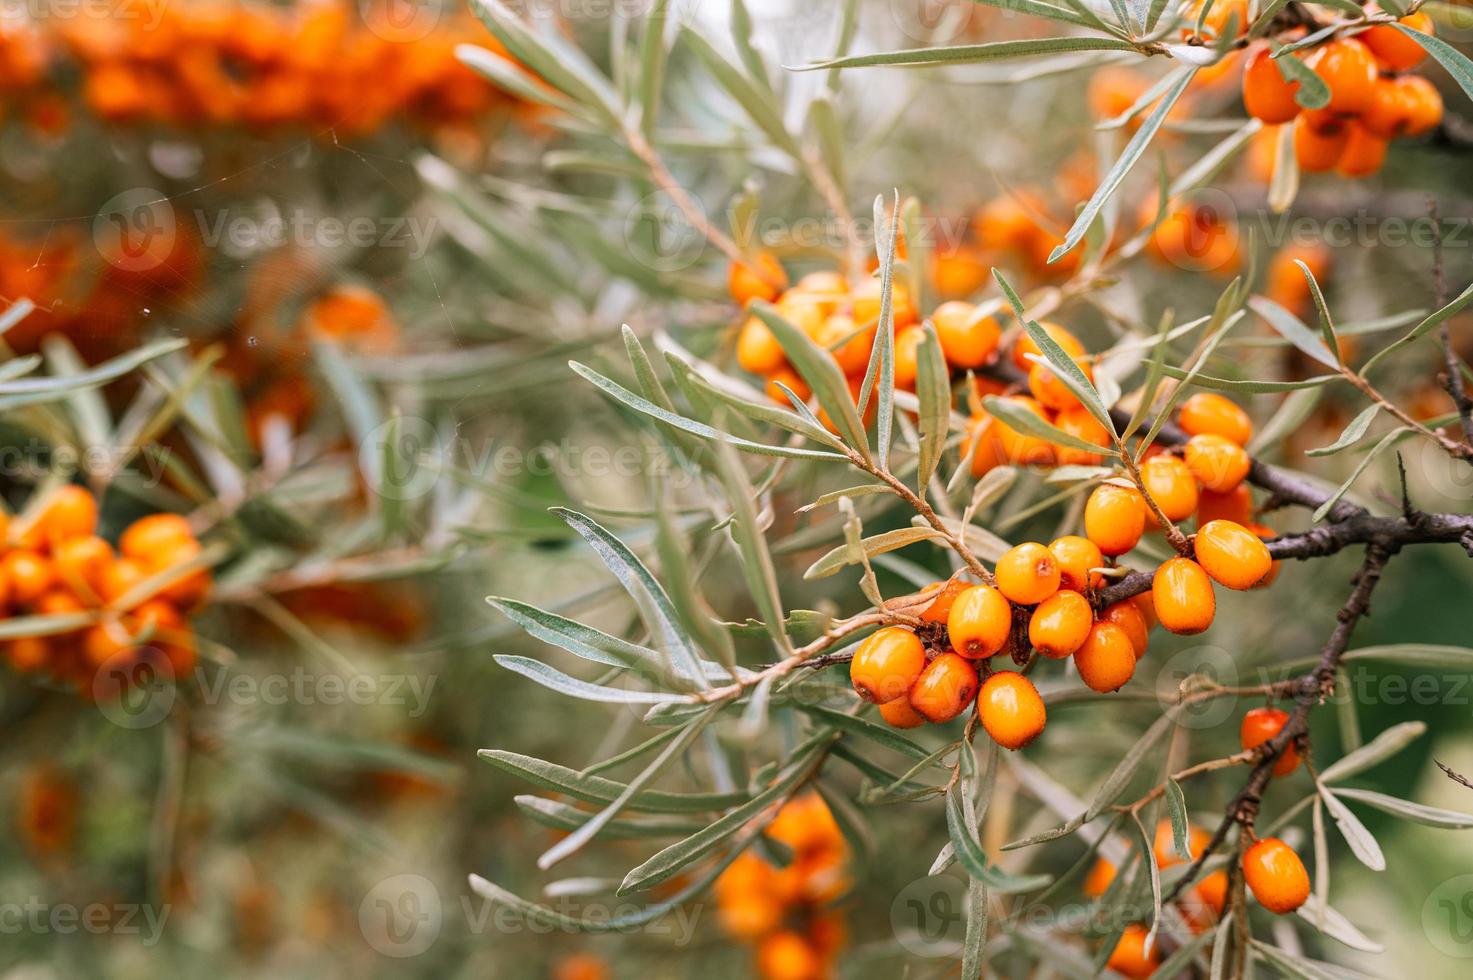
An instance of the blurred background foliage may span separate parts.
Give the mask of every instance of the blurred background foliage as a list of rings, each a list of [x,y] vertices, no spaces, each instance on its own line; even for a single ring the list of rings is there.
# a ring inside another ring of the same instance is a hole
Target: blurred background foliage
[[[617,977],[751,976],[750,951],[724,937],[709,901],[691,906],[691,929],[580,938],[503,920],[465,885],[470,871],[532,896],[546,884],[529,859],[554,839],[512,803],[524,785],[474,758],[490,745],[579,766],[617,753],[639,720],[628,707],[576,705],[492,664],[491,653],[548,654],[486,605],[486,594],[520,597],[624,636],[636,623],[627,598],[548,506],[578,507],[649,553],[652,499],[680,505],[691,478],[636,424],[565,368],[570,356],[622,378],[621,324],[729,366],[737,316],[722,287],[726,258],[702,243],[633,156],[580,119],[505,93],[456,60],[455,44],[497,47],[465,9],[432,5],[429,30],[373,3],[138,2],[99,16],[6,7],[0,25],[0,300],[37,304],[4,338],[18,356],[60,332],[92,363],[164,336],[189,345],[103,391],[116,419],[137,399],[183,393],[160,440],[182,468],[161,483],[87,470],[78,478],[103,495],[104,537],[148,509],[186,509],[229,543],[214,602],[197,618],[205,679],[258,681],[288,675],[397,677],[401,689],[365,705],[227,695],[189,687],[163,722],[132,731],[73,693],[9,672],[0,680],[1,784],[16,830],[0,840],[0,895],[9,904],[137,906],[141,932],[5,929],[0,968],[12,977],[185,975],[572,977],[581,966]],[[932,219],[932,293],[969,296],[986,291],[993,262],[1032,287],[1057,279],[1032,253],[989,246],[1012,201],[1034,201],[1055,238],[1122,136],[1090,129],[1153,65],[1089,73],[1110,57],[1051,67],[971,66],[945,72],[782,72],[833,52],[850,22],[854,51],[1030,36],[1037,23],[979,4],[890,1],[832,5],[748,0],[753,36],[792,131],[812,135],[805,106],[832,97],[843,136],[844,197],[858,203],[897,186]],[[800,234],[829,211],[795,163],[754,127],[682,33],[665,68],[658,144],[671,170],[719,226],[732,214],[774,219],[761,242],[799,273],[837,260],[833,234]],[[1181,320],[1206,313],[1228,277],[1251,268],[1264,277],[1282,244],[1245,217],[1264,214],[1265,174],[1250,152],[1225,164],[1209,204],[1243,214],[1232,268],[1188,269],[1153,256],[1062,314],[1093,349],[1174,309]],[[1428,946],[1420,915],[1430,889],[1473,866],[1458,839],[1368,812],[1395,872],[1377,876],[1338,860],[1337,906],[1391,948],[1383,959],[1397,975],[1455,976],[1457,964]],[[1273,593],[1228,597],[1210,634],[1153,645],[1143,681],[1169,691],[1187,648],[1227,651],[1241,678],[1317,649],[1355,559],[1287,566]],[[875,859],[854,868],[843,976],[947,976],[955,961],[915,959],[897,939],[903,897],[947,834],[938,808],[923,805],[877,810]],[[1364,734],[1415,718],[1430,728],[1408,753],[1360,776],[1356,783],[1435,805],[1467,810],[1470,796],[1429,763],[1473,773],[1473,691],[1420,701],[1385,683],[1396,670],[1381,665],[1355,716]],[[1338,215],[1420,218],[1428,192],[1451,228],[1473,217],[1464,179],[1468,149],[1449,138],[1399,144],[1383,174],[1364,181],[1309,177],[1291,213],[1319,228]],[[1466,643],[1473,570],[1454,553],[1423,549],[1399,559],[1356,643]],[[1431,304],[1431,250],[1377,241],[1329,249],[1323,282],[1340,321],[1363,324]],[[1064,785],[1087,785],[1137,738],[1140,719],[1081,706],[1061,709],[1028,757]],[[380,882],[408,873],[430,879],[445,910],[438,939],[412,959],[386,958],[367,939],[359,908]],[[803,583],[798,575],[826,545],[790,512],[817,492],[808,486],[778,496],[774,531],[789,607],[852,611],[862,603],[849,576]],[[1156,166],[1174,176],[1218,142],[1237,110],[1231,82],[1194,89],[1192,109],[1133,184],[1126,217],[1154,200]],[[626,86],[642,18],[574,4],[549,23]],[[397,415],[442,456],[426,490],[374,493],[373,439]],[[6,445],[96,446],[75,397],[5,413]],[[735,561],[692,527],[704,593],[727,621],[756,616]],[[1415,445],[1407,458],[1416,503],[1430,510],[1468,510],[1471,487],[1447,462]],[[1331,442],[1356,409],[1329,393],[1267,454],[1300,466],[1302,449]],[[1304,366],[1258,322],[1234,339],[1245,375],[1291,377]],[[729,7],[672,3],[675,22],[736,60]],[[1428,417],[1447,410],[1425,369],[1407,359],[1393,387]],[[638,843],[601,846],[580,857],[580,875],[616,877],[640,857]],[[1238,710],[1191,734],[1206,752],[1232,751]],[[1461,284],[1473,270],[1467,228],[1446,247],[1446,279]],[[1014,537],[1048,535],[1073,522],[1067,508],[1015,522]],[[1355,490],[1367,500],[1395,492],[1394,463],[1382,458]],[[3,496],[19,511],[45,474],[6,469]],[[1340,754],[1338,712],[1316,715],[1316,752]],[[338,241],[331,222],[363,219],[373,234],[358,244]],[[1225,785],[1190,797],[1204,818],[1225,803]],[[1343,480],[1354,460],[1337,457],[1316,464],[1326,480]],[[1022,485],[998,515],[1021,512],[1037,485]],[[1273,415],[1282,396],[1249,399],[1255,419]],[[629,470],[593,461],[639,446]],[[145,241],[150,262],[111,250]],[[749,662],[761,662],[763,643],[740,640]],[[1017,821],[1032,831],[1054,822],[1044,813]],[[168,916],[150,942],[147,911]],[[1081,854],[1058,848],[1056,874]]]

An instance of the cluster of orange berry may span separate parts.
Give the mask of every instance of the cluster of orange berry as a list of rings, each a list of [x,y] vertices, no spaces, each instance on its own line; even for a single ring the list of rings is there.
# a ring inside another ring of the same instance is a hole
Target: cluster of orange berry
[[[836,271],[811,272],[789,287],[784,269],[769,253],[760,253],[749,268],[732,264],[728,283],[731,296],[745,307],[754,298],[773,303],[778,313],[827,350],[845,373],[855,401],[873,349],[881,308],[881,283],[871,277],[854,287]],[[996,318],[980,314],[973,304],[953,300],[937,307],[930,317],[948,366],[957,371],[985,365],[997,348],[1002,330]],[[758,317],[750,314],[740,328],[735,349],[741,369],[768,379],[768,394],[781,403],[786,401],[778,382],[806,400],[810,390],[790,364],[771,329]],[[917,350],[924,336],[916,306],[905,285],[896,279],[891,290],[895,332],[894,381],[897,389],[913,389],[917,372]]]
[[[9,664],[18,672],[47,672],[60,681],[73,682],[86,692],[98,668],[119,665],[123,658],[164,658],[171,676],[179,678],[194,668],[197,642],[185,616],[209,593],[209,571],[200,568],[160,580],[168,583],[150,594],[141,594],[143,583],[197,557],[201,547],[185,519],[169,513],[142,517],[122,531],[117,550],[97,534],[98,505],[91,494],[81,486],[67,485],[57,490],[28,526],[4,518],[5,551],[0,557],[0,608],[10,614],[49,616],[88,614],[86,624],[64,632],[11,638],[3,644]]]
[[[862,698],[878,705],[882,718],[899,729],[953,719],[975,700],[979,723],[997,743],[1013,750],[1026,745],[1042,731],[1047,720],[1043,702],[1032,682],[1017,672],[991,670],[984,662],[982,679],[975,665],[1010,649],[1018,663],[1026,660],[1028,647],[1051,659],[1072,658],[1081,679],[1092,690],[1111,693],[1131,680],[1154,624],[1180,634],[1199,633],[1211,624],[1215,611],[1213,581],[1232,589],[1249,589],[1270,584],[1278,570],[1263,540],[1274,536],[1270,529],[1249,522],[1251,498],[1244,482],[1251,464],[1243,446],[1253,431],[1246,413],[1222,396],[1202,392],[1184,401],[1177,419],[1190,436],[1179,455],[1162,449],[1149,456],[1140,466],[1141,483],[1165,518],[1174,523],[1195,516],[1200,524],[1189,543],[1194,557],[1174,556],[1156,570],[1151,591],[1096,610],[1096,593],[1105,584],[1106,562],[1133,549],[1156,518],[1140,489],[1120,478],[1097,486],[1085,504],[1083,536],[1063,536],[1046,545],[1028,541],[1009,550],[995,563],[995,585],[971,585],[956,579],[946,582],[922,614],[921,628],[885,627],[864,640],[851,659],[851,680]],[[1006,457],[1038,462],[1033,443],[1049,455],[1059,448],[995,421]]]
[[[722,927],[735,938],[756,945],[757,973],[766,980],[824,980],[832,975],[834,963],[846,935],[841,915],[830,907],[849,888],[848,847],[830,811],[816,793],[803,794],[786,803],[764,833],[791,852],[791,861],[778,869],[751,850],[742,852],[718,878],[714,887]]]
[[[410,35],[389,4],[320,0],[280,4],[250,0],[204,0],[187,4],[164,4],[147,16],[80,16],[48,19],[44,24],[13,25],[7,32],[32,41],[24,57],[6,54],[9,46],[0,39],[0,77],[14,75],[33,89],[44,85],[55,56],[68,54],[81,66],[81,97],[92,113],[111,123],[149,122],[181,127],[243,125],[259,130],[296,126],[324,126],[355,135],[371,133],[399,114],[436,126],[471,120],[505,97],[455,58],[458,43],[494,44],[467,14]]]
[[[1248,113],[1270,125],[1293,124],[1295,152],[1300,169],[1310,173],[1337,170],[1346,177],[1373,175],[1383,163],[1390,139],[1422,135],[1439,125],[1444,109],[1438,90],[1422,76],[1404,74],[1425,59],[1426,51],[1414,40],[1388,24],[1377,24],[1354,36],[1340,37],[1283,57],[1299,57],[1325,83],[1331,93],[1327,106],[1305,111],[1295,100],[1301,82],[1285,80],[1266,46],[1256,46],[1249,55],[1243,71],[1243,100]],[[1406,27],[1430,35],[1435,29],[1427,14],[1418,11],[1399,20]]]

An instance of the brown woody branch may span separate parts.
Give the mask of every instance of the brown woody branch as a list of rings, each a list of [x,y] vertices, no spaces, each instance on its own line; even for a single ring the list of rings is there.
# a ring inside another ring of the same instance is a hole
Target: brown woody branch
[[[1290,745],[1307,736],[1309,712],[1332,692],[1336,672],[1348,647],[1350,638],[1358,621],[1369,612],[1371,597],[1386,563],[1399,547],[1394,542],[1378,540],[1369,544],[1350,596],[1337,615],[1337,623],[1323,649],[1315,669],[1301,678],[1294,693],[1295,705],[1288,720],[1278,734],[1259,747],[1259,757],[1247,782],[1226,809],[1226,814],[1209,842],[1186,872],[1163,898],[1170,902],[1195,880],[1207,860],[1220,847],[1235,824],[1251,831],[1258,814],[1262,798],[1278,759]]]

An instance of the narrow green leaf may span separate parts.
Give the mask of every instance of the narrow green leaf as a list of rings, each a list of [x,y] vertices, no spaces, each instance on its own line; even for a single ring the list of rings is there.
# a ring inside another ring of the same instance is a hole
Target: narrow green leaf
[[[1473,814],[1429,806],[1389,796],[1375,791],[1350,788],[1342,788],[1335,791],[1338,796],[1359,801],[1376,809],[1429,826],[1447,829],[1473,829]]]
[[[629,872],[616,892],[621,895],[653,887],[677,874],[681,869],[709,853],[740,831],[757,816],[787,796],[811,774],[820,743],[810,742],[805,748],[795,753],[787,765],[769,787],[743,804],[729,811],[706,828],[663,849]]]
[[[1253,295],[1248,302],[1248,306],[1280,334],[1306,355],[1332,369],[1338,370],[1339,362],[1333,348],[1326,346],[1326,342],[1312,331],[1290,311],[1267,297]]]
[[[1313,457],[1333,455],[1356,444],[1363,437],[1380,410],[1380,405],[1372,404],[1362,411],[1344,428],[1339,436],[1332,444],[1307,451],[1305,455]]]
[[[1041,438],[1049,442],[1105,456],[1118,456],[1113,447],[1102,447],[1060,429],[1017,401],[1000,396],[990,395],[983,399],[984,406],[990,415],[1019,432]]]
[[[1140,158],[1170,112],[1196,74],[1195,68],[1181,77],[1166,94],[1156,108],[1139,127],[1120,156],[1111,167],[1089,200],[1080,211],[1061,244],[1054,249],[1047,260],[1051,264],[1073,249],[1082,238],[1107,200],[1111,197]]]
[[[947,792],[945,810],[948,832],[957,860],[972,878],[1001,894],[1015,894],[1043,887],[1053,881],[1050,875],[1015,875],[989,864],[972,828],[968,827],[963,814],[962,788],[960,783]]]
[[[1427,725],[1420,721],[1411,721],[1395,725],[1383,731],[1363,747],[1343,757],[1322,771],[1320,775],[1320,782],[1327,785],[1347,778],[1374,766],[1400,752],[1413,741],[1425,733]]]
[[[1373,871],[1385,871],[1386,863],[1384,855],[1377,841],[1364,825],[1335,794],[1321,786],[1319,791],[1326,807],[1357,859]]]
[[[583,774],[571,769],[533,757],[501,750],[481,749],[478,756],[502,770],[525,779],[536,786],[592,803],[607,804],[619,797],[626,787],[624,783],[598,776]],[[647,789],[629,802],[629,809],[661,813],[692,813],[726,809],[750,801],[750,795],[744,792],[718,793],[674,793]]]
[[[600,831],[601,838],[612,840],[626,840],[659,837],[686,836],[703,828],[704,822],[661,817],[641,817],[609,820]],[[594,817],[593,813],[568,804],[522,793],[512,800],[524,814],[539,824],[561,831],[575,831]]]
[[[723,432],[703,423],[669,412],[579,362],[568,362],[573,371],[625,405],[652,418],[706,439],[724,442],[751,453],[792,458],[813,459],[844,460],[844,456],[832,452],[758,443]]]
[[[540,661],[524,657],[508,655],[494,655],[493,660],[498,664],[555,691],[579,699],[606,703],[653,704],[684,700],[684,695],[607,687],[594,684],[575,678]]]
[[[925,327],[924,337],[917,351],[916,395],[920,406],[917,421],[919,437],[919,453],[916,483],[918,493],[924,498],[929,483],[942,457],[949,431],[951,406],[951,390],[949,374],[934,326],[928,323]]]
[[[681,33],[687,44],[716,79],[738,103],[757,127],[778,147],[796,159],[801,159],[801,149],[783,122],[782,115],[770,90],[758,85],[740,69],[729,61],[701,34],[686,24]]]
[[[1388,355],[1412,343],[1467,307],[1473,300],[1473,283],[1448,304],[1424,318],[1406,335],[1374,354],[1364,365],[1361,370],[1362,376],[1368,376],[1375,365]]]
[[[785,619],[774,565],[754,507],[755,492],[733,449],[724,445],[718,447],[718,467],[732,511],[732,519],[727,526],[738,547],[749,592],[762,618],[767,624],[775,646],[784,655],[791,654],[792,646],[784,628]]]
[[[1085,815],[1085,822],[1091,821],[1116,801],[1126,788],[1130,780],[1143,763],[1147,755],[1174,725],[1175,715],[1169,711],[1158,718],[1121,759],[1099,788]]]
[[[843,372],[828,352],[819,347],[801,330],[789,322],[771,305],[758,300],[752,303],[750,308],[772,331],[791,363],[811,389],[849,447],[868,457],[867,439],[859,409],[854,400]]]
[[[969,45],[922,48],[847,57],[810,63],[793,69],[797,71],[884,66],[931,66],[975,63],[1003,59],[1087,51],[1132,51],[1135,47],[1126,41],[1105,37],[1054,37],[1049,38],[1000,41]]]
[[[1365,454],[1349,477],[1318,507],[1312,516],[1312,520],[1317,523],[1322,520],[1348,491],[1378,455],[1396,443],[1414,434],[1414,430],[1407,427],[1400,427],[1388,433]]]
[[[702,659],[698,656],[691,638],[679,624],[675,610],[667,594],[647,568],[624,543],[592,519],[575,511],[558,507],[550,510],[581,536],[625,589],[640,605],[641,611],[649,620],[651,631],[660,641],[660,646],[676,665],[677,670],[704,688],[710,687]]]
[[[613,667],[626,667],[648,672],[658,669],[660,658],[656,651],[637,645],[564,617],[512,599],[492,596],[486,602],[523,628],[528,634],[542,641],[559,647],[587,661]]]
[[[1284,81],[1289,84],[1298,83],[1298,87],[1294,94],[1295,100],[1301,107],[1311,110],[1321,109],[1329,103],[1331,93],[1328,86],[1311,68],[1298,58],[1291,55],[1273,59]]]
[[[1399,22],[1392,22],[1392,26],[1418,43],[1444,67],[1469,97],[1473,99],[1473,62],[1456,49],[1444,41],[1433,36],[1414,30]]]
[[[881,725],[867,719],[818,705],[801,705],[801,710],[830,727],[865,738],[886,748],[917,760],[926,760],[932,753],[888,726]]]
[[[1177,854],[1182,861],[1190,862],[1196,857],[1190,851],[1189,822],[1184,794],[1180,785],[1175,779],[1167,778],[1164,794],[1173,836],[1173,843]]]
[[[914,543],[939,538],[938,533],[931,527],[907,527],[894,529],[863,539],[861,544],[864,555],[872,557],[902,548]],[[847,544],[836,547],[814,562],[804,573],[804,578],[810,580],[827,577],[858,561]]]
[[[691,743],[705,728],[719,710],[719,706],[711,706],[706,712],[686,726],[660,753],[650,764],[631,780],[619,796],[576,830],[553,845],[538,858],[538,867],[545,870],[578,851],[606,828],[641,791],[651,783],[688,749]]]

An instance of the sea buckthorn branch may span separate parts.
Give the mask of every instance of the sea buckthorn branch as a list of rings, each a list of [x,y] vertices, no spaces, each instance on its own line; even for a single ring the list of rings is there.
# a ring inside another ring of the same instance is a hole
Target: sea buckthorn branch
[[[1259,811],[1263,794],[1279,758],[1291,744],[1302,741],[1307,736],[1310,711],[1328,695],[1354,629],[1361,618],[1369,613],[1370,599],[1386,564],[1399,547],[1392,541],[1378,540],[1368,545],[1351,594],[1337,614],[1337,623],[1323,649],[1316,667],[1296,681],[1294,709],[1279,732],[1256,748],[1257,761],[1246,783],[1226,809],[1225,816],[1207,844],[1185,873],[1162,899],[1171,902],[1195,880],[1205,863],[1224,842],[1233,826],[1238,825],[1251,833]]]
[[[1444,321],[1439,328],[1439,338],[1444,360],[1444,371],[1439,380],[1452,401],[1459,416],[1463,432],[1463,443],[1473,448],[1473,398],[1468,393],[1463,375],[1463,365],[1453,345],[1449,321]],[[1444,264],[1444,249],[1441,225],[1436,199],[1429,196],[1427,205],[1433,231],[1433,267],[1432,272],[1435,304],[1438,309],[1445,307],[1447,292]]]
[[[1380,542],[1399,547],[1410,544],[1459,543],[1473,558],[1473,515],[1414,512],[1412,516],[1380,517],[1362,513],[1343,521],[1327,524],[1302,532],[1285,535],[1265,542],[1270,554],[1275,560],[1292,559],[1302,560],[1329,556],[1351,546]],[[1133,571],[1101,591],[1099,601],[1106,605],[1149,591],[1151,587],[1151,575],[1138,571]]]

